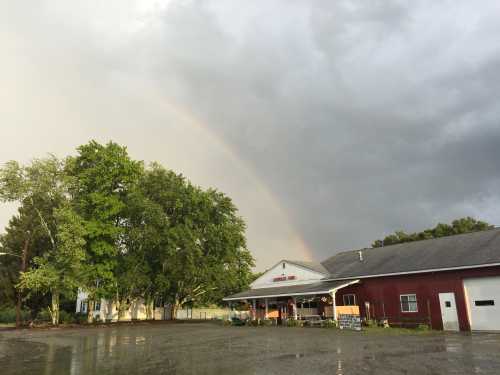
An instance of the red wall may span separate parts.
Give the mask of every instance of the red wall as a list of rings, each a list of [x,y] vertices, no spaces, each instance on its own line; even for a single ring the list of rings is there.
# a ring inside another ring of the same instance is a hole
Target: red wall
[[[370,314],[372,318],[379,319],[384,316],[383,309],[390,323],[429,323],[429,318],[433,329],[443,329],[439,299],[439,293],[454,292],[456,301],[460,330],[470,330],[469,322],[463,284],[463,278],[494,276],[500,276],[500,267],[491,267],[479,269],[440,272],[414,275],[407,275],[375,278],[361,279],[360,284],[355,285],[339,290],[336,295],[336,304],[343,305],[342,295],[347,294],[355,294],[363,317],[367,316],[364,302],[370,302]],[[418,313],[401,313],[400,300],[400,294],[417,294]]]

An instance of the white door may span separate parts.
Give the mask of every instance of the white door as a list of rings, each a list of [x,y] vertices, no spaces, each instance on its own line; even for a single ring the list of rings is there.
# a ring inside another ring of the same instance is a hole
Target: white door
[[[483,330],[485,331],[500,330],[500,277],[483,277],[485,278],[464,279],[464,288],[466,292],[470,318],[471,330]]]
[[[455,293],[439,293],[439,296],[441,312],[443,325],[443,329],[447,331],[459,331],[459,325],[455,299]]]

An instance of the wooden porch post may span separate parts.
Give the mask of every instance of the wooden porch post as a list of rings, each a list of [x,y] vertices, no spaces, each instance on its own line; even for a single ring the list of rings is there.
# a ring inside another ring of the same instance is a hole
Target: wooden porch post
[[[294,316],[294,320],[297,320],[298,318],[297,304],[297,300],[296,297],[293,297],[293,300],[294,304],[293,302]]]
[[[252,302],[253,312],[252,316],[253,314],[253,320],[256,320],[257,318],[256,303],[256,299],[253,299]]]
[[[266,298],[265,301],[265,319],[268,319],[268,298]]]
[[[337,317],[336,300],[336,290],[331,290],[332,300],[333,320],[337,321]]]

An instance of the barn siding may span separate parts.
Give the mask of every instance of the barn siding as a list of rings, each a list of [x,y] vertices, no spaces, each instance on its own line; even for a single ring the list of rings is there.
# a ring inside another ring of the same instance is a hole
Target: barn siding
[[[391,323],[411,322],[416,323],[427,323],[429,319],[433,329],[443,329],[439,299],[439,293],[454,292],[456,301],[460,329],[467,332],[470,328],[463,283],[463,278],[495,276],[500,276],[500,267],[491,267],[488,268],[438,272],[414,275],[388,276],[384,277],[362,279],[360,284],[344,288],[338,291],[335,302],[339,305],[343,304],[342,295],[352,293],[356,295],[361,315],[367,317],[365,302],[370,302],[370,314],[372,318],[380,319],[384,316],[382,302],[385,309],[385,315]],[[418,312],[414,313],[401,313],[399,296],[403,294],[417,294]]]

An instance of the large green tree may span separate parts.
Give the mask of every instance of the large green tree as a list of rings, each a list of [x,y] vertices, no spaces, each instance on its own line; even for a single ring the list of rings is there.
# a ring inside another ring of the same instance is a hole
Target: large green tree
[[[68,297],[74,297],[78,288],[82,284],[83,278],[84,263],[86,255],[84,247],[85,243],[84,237],[85,233],[81,218],[66,204],[54,210],[55,225],[55,231],[50,233],[52,240],[50,249],[41,256],[35,258],[33,268],[21,274],[19,287],[32,293],[36,292],[49,293],[51,297],[51,305],[49,309],[53,325],[59,325],[59,307],[61,294]]]
[[[7,162],[0,170],[0,201],[9,202],[14,202],[20,205],[19,213],[11,220],[6,234],[2,236],[1,243],[4,252],[14,255],[17,266],[12,268],[7,278],[12,281],[10,289],[19,282],[19,275],[27,269],[34,256],[38,255],[47,249],[44,242],[54,243],[54,239],[51,235],[55,225],[53,214],[54,209],[58,207],[65,198],[66,186],[63,170],[63,163],[54,156],[50,156],[44,159],[36,159],[26,165],[22,165],[15,161]],[[16,308],[16,325],[20,326],[20,318],[21,302],[23,297],[22,292],[18,289]]]
[[[19,284],[31,299],[38,295],[51,295],[51,309],[54,325],[58,322],[60,296],[72,296],[77,287],[88,293],[89,302],[89,321],[93,316],[92,312],[95,301],[104,298],[117,304],[120,318],[134,300],[143,299],[147,308],[147,316],[151,319],[153,301],[159,300],[172,306],[173,313],[184,304],[205,304],[218,303],[224,295],[238,291],[248,286],[252,279],[253,259],[246,246],[245,225],[230,198],[213,189],[205,190],[193,185],[183,177],[154,163],[146,169],[141,162],[131,160],[126,149],[112,142],[105,145],[93,141],[77,148],[77,154],[66,159],[64,163],[54,157],[34,161],[27,167],[11,161],[0,170],[0,200],[20,203],[19,214],[12,218],[6,233],[0,237],[1,250],[14,255],[5,264],[16,263],[15,272],[0,265],[0,281],[12,286],[1,293],[2,298],[13,300],[13,285]],[[18,302],[23,297],[17,288]]]
[[[168,280],[162,293],[165,301],[169,302],[172,307],[172,315],[174,318],[178,308],[186,303],[203,304],[219,302],[225,294],[246,287],[250,281],[253,259],[246,245],[244,221],[237,215],[237,210],[230,198],[215,190],[205,191],[191,184],[183,177],[165,169],[158,165],[153,165],[146,173],[142,186],[146,196],[152,201],[160,205],[168,220],[168,230],[162,234],[166,236],[162,242],[161,259],[161,274]]]
[[[134,161],[129,157],[126,148],[112,142],[105,145],[92,141],[77,148],[77,156],[68,158],[66,162],[66,172],[70,179],[70,190],[72,202],[77,213],[83,218],[86,235],[87,264],[85,272],[86,276],[83,288],[89,295],[89,321],[93,317],[92,313],[94,301],[102,298],[112,299],[116,297],[117,289],[117,276],[119,256],[126,251],[123,245],[123,239],[125,224],[127,220],[126,211],[129,192],[135,187],[143,169],[141,162]]]
[[[455,220],[450,224],[439,223],[433,228],[424,230],[424,231],[412,233],[407,233],[403,231],[397,231],[393,234],[388,235],[382,240],[377,240],[373,242],[372,247],[375,248],[401,243],[430,239],[466,233],[493,229],[494,226],[486,222],[475,219],[471,217],[466,217]]]

